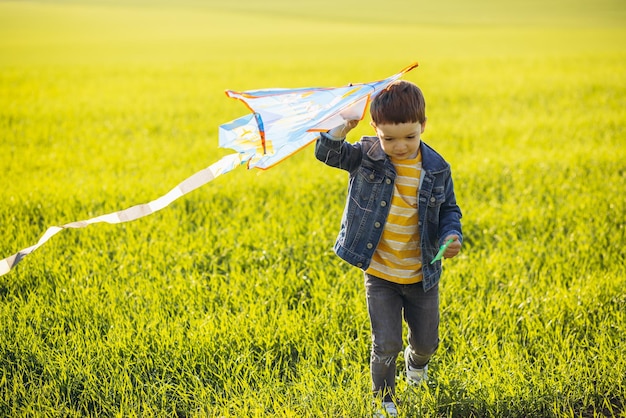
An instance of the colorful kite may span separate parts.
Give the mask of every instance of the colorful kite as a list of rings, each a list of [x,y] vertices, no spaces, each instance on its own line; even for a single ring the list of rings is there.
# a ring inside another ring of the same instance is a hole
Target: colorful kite
[[[146,204],[137,205],[127,209],[85,220],[48,228],[36,244],[0,261],[0,276],[6,274],[27,255],[34,251],[63,229],[70,228],[82,228],[94,223],[103,222],[113,224],[128,222],[151,214],[164,208],[177,199],[240,165],[247,164],[248,168],[267,169],[275,165],[315,140],[321,131],[327,131],[349,120],[359,120],[363,118],[369,101],[379,92],[419,64],[414,63],[396,74],[383,80],[367,83],[351,84],[345,87],[327,88],[271,89],[252,90],[244,92],[226,91],[227,96],[242,101],[253,113],[219,126],[219,146],[237,151],[227,156],[183,181],[163,196]]]

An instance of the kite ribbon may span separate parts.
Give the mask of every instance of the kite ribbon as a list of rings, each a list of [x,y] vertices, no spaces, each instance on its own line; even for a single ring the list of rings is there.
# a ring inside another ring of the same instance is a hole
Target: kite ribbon
[[[50,226],[36,244],[22,250],[15,254],[0,261],[0,276],[6,274],[26,256],[36,250],[63,229],[72,228],[83,228],[91,224],[103,222],[111,224],[117,224],[132,221],[152,214],[166,207],[179,198],[211,181],[220,175],[226,173],[247,162],[251,155],[242,153],[234,153],[226,156],[210,166],[192,175],[180,183],[166,194],[148,203],[137,205],[124,210],[95,217],[90,219],[68,223],[61,226]]]

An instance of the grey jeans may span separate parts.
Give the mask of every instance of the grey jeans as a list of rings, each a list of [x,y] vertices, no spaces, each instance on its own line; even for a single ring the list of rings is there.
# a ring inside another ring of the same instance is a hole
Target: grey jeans
[[[439,295],[438,284],[425,293],[421,283],[406,285],[397,284],[365,273],[365,286],[372,337],[370,368],[372,383],[372,388],[375,396],[382,396],[385,401],[391,401],[395,394],[396,359],[403,347],[402,324],[403,316],[408,326],[408,340],[410,348],[410,364],[415,367],[421,367],[426,365],[437,348],[439,343]]]

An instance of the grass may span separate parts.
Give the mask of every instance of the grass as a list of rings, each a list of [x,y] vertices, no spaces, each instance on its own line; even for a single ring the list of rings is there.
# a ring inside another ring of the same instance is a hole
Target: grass
[[[230,151],[217,149],[217,126],[248,112],[242,105],[225,97],[223,90],[269,87],[328,86],[381,79],[418,60],[421,66],[404,77],[421,85],[427,98],[428,125],[424,136],[453,166],[457,195],[464,213],[465,246],[459,258],[446,262],[441,289],[441,347],[431,363],[432,381],[428,390],[415,392],[399,378],[402,417],[565,417],[626,416],[626,259],[623,251],[626,195],[624,6],[618,1],[552,1],[503,4],[483,0],[470,5],[451,0],[434,4],[391,2],[388,7],[350,2],[238,2],[126,2],[101,0],[88,5],[78,2],[1,2],[0,16],[0,257],[34,244],[47,227],[107,213],[152,200]],[[101,224],[60,233],[0,281],[0,416],[369,416],[369,328],[360,272],[342,263],[331,251],[345,199],[346,175],[317,163],[309,147],[268,172],[238,170],[221,177],[148,218],[116,226]],[[362,122],[353,139],[370,131]]]

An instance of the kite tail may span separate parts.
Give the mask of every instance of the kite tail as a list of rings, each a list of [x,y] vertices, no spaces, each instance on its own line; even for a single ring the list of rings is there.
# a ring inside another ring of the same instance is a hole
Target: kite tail
[[[73,222],[60,226],[50,226],[36,244],[20,251],[0,261],[0,276],[6,274],[26,256],[36,250],[64,228],[82,228],[94,223],[105,222],[111,224],[117,224],[132,221],[152,214],[166,207],[179,198],[204,185],[220,175],[228,172],[250,160],[251,154],[235,153],[226,156],[210,166],[192,175],[180,183],[166,194],[148,203],[136,205],[127,209],[85,220]]]

